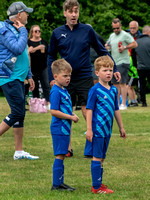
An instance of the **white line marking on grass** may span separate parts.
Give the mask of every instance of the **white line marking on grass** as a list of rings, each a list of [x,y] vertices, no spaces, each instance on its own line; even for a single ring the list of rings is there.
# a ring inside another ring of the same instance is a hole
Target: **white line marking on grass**
[[[32,138],[30,139],[35,138],[39,139],[43,138],[44,139],[51,138],[51,135],[45,135],[47,136],[43,135],[38,135],[40,136],[23,136],[27,138]],[[150,132],[146,132],[148,133],[139,133],[135,134],[131,133],[127,133],[127,136],[148,136],[149,135],[150,137]],[[119,134],[120,133],[116,134],[118,133],[112,133],[112,136],[117,136],[118,138]],[[9,139],[7,138],[13,138],[10,136],[11,137],[8,136],[5,138]],[[81,136],[83,136],[82,134]]]
[[[146,132],[148,133],[136,133],[138,134],[131,133],[127,133],[127,136],[145,136],[150,135],[150,132]],[[27,136],[25,137],[32,138],[48,138],[52,136],[50,135],[48,136]],[[112,133],[112,136],[118,136],[119,134],[120,133],[116,134],[118,133]],[[81,134],[81,136],[82,136],[82,135]]]
[[[150,135],[150,132],[146,132],[148,133],[136,133],[138,134],[134,133],[136,134],[132,133],[126,133],[128,137],[129,136],[143,136]],[[118,133],[119,134],[114,133],[112,133],[112,135],[117,136],[120,134]]]

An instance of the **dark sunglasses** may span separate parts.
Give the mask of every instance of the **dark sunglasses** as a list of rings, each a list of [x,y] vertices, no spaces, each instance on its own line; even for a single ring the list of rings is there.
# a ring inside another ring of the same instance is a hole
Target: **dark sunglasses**
[[[117,28],[112,28],[113,30],[117,29],[118,30],[121,28],[119,27],[115,27]]]
[[[41,30],[36,30],[33,32],[37,33],[37,32],[41,33]]]

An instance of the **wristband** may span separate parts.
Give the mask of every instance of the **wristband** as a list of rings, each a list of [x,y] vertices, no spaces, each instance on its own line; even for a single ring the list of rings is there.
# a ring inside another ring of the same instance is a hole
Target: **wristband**
[[[127,49],[126,45],[125,47],[124,45],[124,49]]]

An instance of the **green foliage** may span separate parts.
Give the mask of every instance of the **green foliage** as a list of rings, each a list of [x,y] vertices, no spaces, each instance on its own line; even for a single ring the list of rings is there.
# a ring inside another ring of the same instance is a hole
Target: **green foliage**
[[[111,26],[111,22],[113,18],[117,17],[121,19],[123,27],[123,29],[128,29],[129,22],[132,20],[138,21],[140,26],[140,31],[144,25],[150,25],[150,8],[148,0],[106,0],[108,1],[100,0],[79,0],[80,6],[80,22],[91,24],[96,31],[104,37],[104,39],[107,39],[109,35],[112,31]],[[27,29],[29,30],[32,25],[36,24],[40,25],[42,32],[42,36],[45,40],[49,41],[52,31],[57,27],[63,24],[65,20],[63,13],[62,5],[65,0],[34,0],[32,1],[26,0],[23,1],[26,5],[34,8],[34,12],[30,16],[28,22]],[[6,19],[6,12],[8,7],[13,1],[11,0],[0,0],[0,20]]]
[[[8,4],[9,3],[5,1],[7,0],[1,0],[0,3],[0,21],[4,21],[7,15],[6,14],[7,9],[8,5],[7,7]]]

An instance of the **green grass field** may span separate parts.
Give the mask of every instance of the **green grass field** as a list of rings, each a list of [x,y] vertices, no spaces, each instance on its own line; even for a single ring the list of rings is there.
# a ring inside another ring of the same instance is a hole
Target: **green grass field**
[[[27,111],[25,120],[24,139],[24,150],[29,152],[34,155],[38,155],[40,160],[31,161],[27,160],[13,160],[14,148],[14,139],[12,129],[11,129],[0,138],[0,199],[5,200],[60,200],[94,200],[98,199],[105,200],[150,200],[149,190],[150,192],[150,95],[147,95],[148,103],[149,107],[143,108],[141,106],[134,108],[129,108],[125,111],[121,111],[121,113],[127,135],[127,139],[125,140],[119,137],[119,132],[115,120],[114,122],[113,131],[104,167],[103,183],[109,186],[109,188],[114,190],[114,194],[93,194],[90,192],[92,183],[90,170],[91,162],[89,159],[83,159],[85,140],[84,132],[86,131],[86,124],[81,114],[81,111],[76,111],[76,114],[81,118],[77,124],[73,124],[72,143],[72,147],[74,151],[74,157],[65,159],[65,183],[66,183],[76,188],[76,191],[71,193],[66,191],[66,192],[51,191],[52,179],[52,169],[54,158],[53,153],[52,142],[49,128],[51,119],[50,113],[40,114],[31,113]],[[9,108],[4,97],[0,97],[0,122],[9,112]]]

